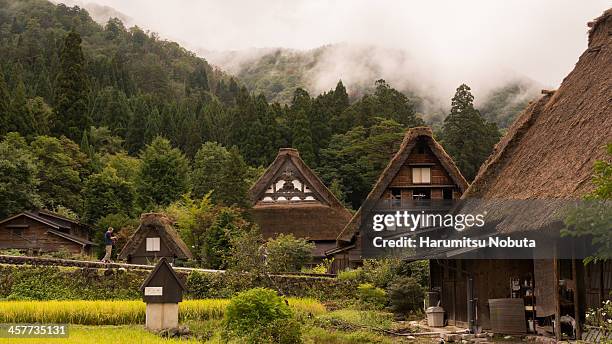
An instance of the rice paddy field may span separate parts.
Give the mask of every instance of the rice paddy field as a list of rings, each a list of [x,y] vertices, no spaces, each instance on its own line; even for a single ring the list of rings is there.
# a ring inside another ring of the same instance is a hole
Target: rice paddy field
[[[69,324],[68,338],[0,338],[0,344],[88,344],[92,343],[111,344],[177,343],[238,344],[243,342],[237,341],[225,342],[221,336],[223,315],[230,300],[224,299],[205,299],[201,300],[186,300],[179,304],[179,315],[181,324],[188,326],[194,335],[189,339],[166,339],[144,329],[145,315],[145,304],[140,301],[0,301],[0,323],[64,323]],[[391,314],[383,312],[348,310],[327,311],[324,305],[313,299],[289,298],[289,304],[296,314],[303,321],[302,336],[304,344],[365,344],[370,343],[393,344],[410,342],[399,338],[392,338],[365,329],[369,327],[391,329]],[[418,340],[416,344],[425,344]]]
[[[0,301],[0,323],[60,323],[84,325],[118,325],[145,324],[145,303],[141,301]],[[179,304],[179,313],[180,321],[221,319],[224,315],[225,309],[230,301],[226,299],[205,299],[201,300],[185,300]],[[316,300],[309,299],[288,298],[289,304],[300,318],[309,315],[317,316],[326,312],[325,307]]]

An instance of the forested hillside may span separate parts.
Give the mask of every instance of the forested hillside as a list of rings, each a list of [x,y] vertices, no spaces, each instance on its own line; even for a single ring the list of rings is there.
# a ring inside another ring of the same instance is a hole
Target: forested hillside
[[[315,96],[300,88],[293,90],[288,104],[270,103],[262,93],[249,91],[239,80],[212,68],[210,64],[175,43],[164,40],[137,27],[127,28],[116,18],[102,26],[93,21],[84,9],[52,4],[44,0],[0,0],[0,217],[27,209],[43,207],[81,218],[100,227],[111,224],[120,228],[144,211],[160,209],[206,209],[224,218],[222,227],[232,223],[236,210],[231,206],[248,207],[246,192],[261,170],[272,161],[280,147],[297,147],[302,157],[349,207],[357,210],[376,178],[396,150],[406,128],[425,124],[416,110],[416,101],[383,80],[372,82],[368,92],[351,100],[343,83],[338,81],[335,88]],[[461,147],[471,147],[471,155],[455,154],[460,166],[465,166],[469,178],[488,154],[499,136],[495,125],[487,123],[474,108],[469,88],[463,86],[458,91],[462,100],[448,119],[449,131],[442,125],[441,137],[449,152],[461,152]]]
[[[240,79],[250,91],[264,94],[268,100],[281,103],[289,103],[296,88],[311,90],[321,89],[321,85],[329,82],[330,75],[343,75],[350,77],[344,81],[351,99],[360,97],[364,94],[373,91],[372,80],[384,78],[409,97],[414,104],[416,111],[422,114],[427,123],[437,126],[444,118],[444,110],[449,108],[449,103],[423,90],[419,85],[427,84],[429,75],[420,75],[410,72],[418,68],[405,51],[378,47],[343,44],[334,44],[306,51],[277,48],[224,52],[213,52],[202,50],[198,54],[210,58],[212,63],[230,71]],[[502,86],[494,88],[485,93],[478,103],[480,108],[487,119],[494,121],[502,128],[507,128],[528,103],[537,97],[540,87],[533,81],[525,77],[517,77],[501,82]]]

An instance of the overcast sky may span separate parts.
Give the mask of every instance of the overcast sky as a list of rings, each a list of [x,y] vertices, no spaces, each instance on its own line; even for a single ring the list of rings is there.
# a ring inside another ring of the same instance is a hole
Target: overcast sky
[[[525,75],[545,85],[556,86],[572,68],[587,44],[587,22],[600,15],[612,2],[603,0],[575,1],[554,0],[548,1],[525,0],[521,1],[434,1],[380,0],[376,1],[348,0],[329,1],[315,0],[215,0],[83,0],[110,6],[131,17],[135,24],[159,33],[161,37],[177,41],[192,49],[237,50],[255,47],[280,47],[307,49],[338,42],[372,44],[407,50],[417,61],[426,61],[448,73],[460,72],[467,75],[474,70],[486,71],[498,68],[509,69]]]

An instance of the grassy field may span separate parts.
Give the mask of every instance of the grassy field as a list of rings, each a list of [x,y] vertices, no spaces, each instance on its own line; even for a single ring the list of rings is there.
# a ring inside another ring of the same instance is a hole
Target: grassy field
[[[112,325],[145,324],[145,304],[141,301],[1,301],[0,306],[0,323],[62,323],[86,325]],[[229,300],[223,299],[208,299],[204,300],[186,300],[179,304],[179,314],[181,321],[194,320],[200,320],[221,319]],[[289,303],[299,317],[303,317],[309,314],[317,315],[325,313],[325,307],[317,301],[310,299],[289,298]]]
[[[151,344],[190,343],[201,343],[195,340],[176,340],[164,339],[145,330],[143,326],[69,326],[69,338],[24,338],[20,339],[10,338],[0,338],[0,344],[70,344],[107,344]]]

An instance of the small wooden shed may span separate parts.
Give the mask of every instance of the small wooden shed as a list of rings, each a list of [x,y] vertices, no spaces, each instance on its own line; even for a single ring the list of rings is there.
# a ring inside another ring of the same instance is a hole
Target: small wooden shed
[[[156,266],[145,280],[140,288],[143,295],[143,300],[146,304],[146,326],[148,329],[155,330],[174,328],[178,327],[178,303],[182,301],[183,292],[187,291],[187,287],[170,265],[164,256],[158,262]]]
[[[193,259],[192,254],[177,232],[172,226],[172,222],[167,216],[157,213],[146,213],[141,216],[140,224],[137,230],[130,238],[119,254],[118,258],[126,261],[131,264],[152,264],[156,262],[161,258],[167,258],[169,262],[173,262],[177,259],[184,260]]]

